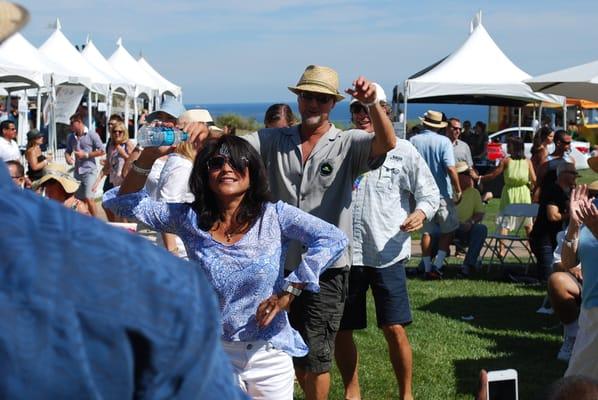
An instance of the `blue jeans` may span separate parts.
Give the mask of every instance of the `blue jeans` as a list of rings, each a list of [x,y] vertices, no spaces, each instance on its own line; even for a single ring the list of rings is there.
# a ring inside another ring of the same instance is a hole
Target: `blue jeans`
[[[552,245],[549,240],[533,240],[536,238],[530,238],[530,244],[532,251],[536,257],[537,261],[537,275],[538,279],[542,281],[546,281],[549,275],[552,271],[553,264],[554,258],[554,249]]]
[[[464,225],[460,225],[455,234],[455,238],[459,240],[463,245],[468,247],[464,261],[464,264],[473,268],[477,268],[477,261],[486,238],[488,229],[485,225],[477,223],[479,224],[473,224],[470,230],[466,231],[463,229]]]

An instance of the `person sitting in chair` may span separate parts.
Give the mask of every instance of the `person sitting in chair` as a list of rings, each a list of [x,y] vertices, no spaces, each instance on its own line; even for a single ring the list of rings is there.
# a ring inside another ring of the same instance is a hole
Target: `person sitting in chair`
[[[474,188],[474,183],[469,171],[469,167],[466,162],[458,161],[455,167],[459,177],[460,186],[463,192],[461,201],[456,206],[459,222],[459,227],[455,233],[455,237],[454,242],[464,247],[468,247],[465,258],[460,271],[462,275],[468,276],[471,270],[476,268],[479,256],[487,235],[487,226],[481,223],[485,213],[484,206],[479,191]]]

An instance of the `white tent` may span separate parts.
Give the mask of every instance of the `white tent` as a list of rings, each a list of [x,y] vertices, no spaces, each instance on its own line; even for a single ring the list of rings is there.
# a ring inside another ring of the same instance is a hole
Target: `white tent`
[[[525,81],[533,90],[570,97],[595,101],[598,101],[598,59],[596,61],[541,75]]]
[[[55,84],[69,82],[74,84],[79,83],[89,87],[91,81],[67,66],[61,65],[54,62],[49,59],[19,33],[15,33],[0,45],[0,56],[14,64],[26,69],[35,71],[39,74],[38,86],[49,86],[51,76]]]
[[[116,70],[114,68],[101,53],[89,38],[81,54],[86,61],[104,74],[109,80],[112,90],[119,88],[124,92],[130,95],[134,95],[134,88],[132,84]]]
[[[138,60],[139,66],[151,77],[157,82],[159,89],[160,95],[164,94],[171,95],[181,100],[182,92],[181,87],[171,82],[165,78],[150,65],[143,56]]]
[[[466,41],[454,52],[445,58],[412,76],[405,81],[404,93],[407,102],[446,103],[464,103],[494,105],[520,105],[531,102],[540,102],[544,101],[560,104],[564,104],[564,99],[533,92],[523,81],[531,76],[516,66],[502,51],[496,44],[482,25],[481,12],[476,15],[470,26],[470,34]]]
[[[117,39],[117,48],[114,52],[108,59],[109,64],[125,78],[129,82],[133,83],[136,87],[135,97],[145,93],[150,99],[159,88],[159,84],[141,68],[137,62],[125,48],[122,43],[122,39]]]
[[[26,69],[25,67],[15,64],[10,60],[6,59],[4,55],[0,54],[0,87],[18,87],[23,88],[43,86],[43,77],[41,72]]]
[[[61,30],[60,22],[57,19],[55,32],[39,47],[40,52],[53,62],[65,68],[71,69],[81,76],[88,78],[91,82],[91,89],[95,92],[107,94],[109,87],[109,78],[100,71],[90,64],[87,61],[64,35]]]

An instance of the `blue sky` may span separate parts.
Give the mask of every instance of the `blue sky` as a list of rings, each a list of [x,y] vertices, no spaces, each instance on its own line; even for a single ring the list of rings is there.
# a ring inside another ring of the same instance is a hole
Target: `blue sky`
[[[305,67],[310,64],[329,65],[339,72],[342,88],[347,88],[360,73],[378,82],[389,92],[395,84],[457,49],[468,36],[470,21],[478,10],[483,10],[483,24],[505,54],[531,76],[598,59],[598,31],[595,27],[598,14],[598,0],[556,1],[552,0],[434,1],[254,0],[210,0],[128,1],[22,0],[21,4],[31,11],[31,21],[21,33],[36,46],[40,46],[52,32],[51,25],[59,16],[63,32],[73,44],[83,43],[88,34],[105,57],[112,55],[117,38],[122,36],[127,50],[136,57],[141,50],[148,61],[168,79],[183,86],[185,103],[293,101],[293,96],[285,87],[295,84]]]

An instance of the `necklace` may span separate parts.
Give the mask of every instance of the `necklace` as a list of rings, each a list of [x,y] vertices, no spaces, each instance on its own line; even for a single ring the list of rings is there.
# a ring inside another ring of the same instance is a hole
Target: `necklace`
[[[225,232],[226,240],[227,242],[231,242],[232,238],[232,234],[228,232]]]

